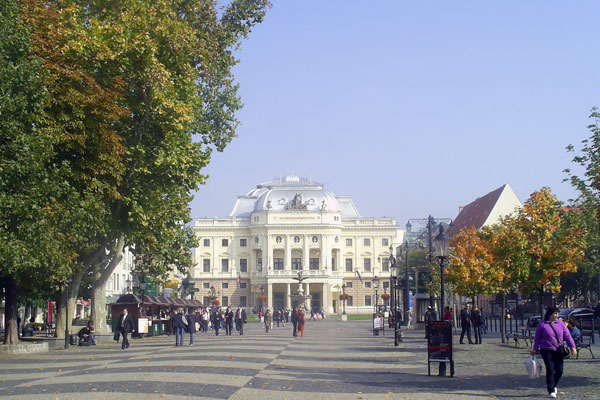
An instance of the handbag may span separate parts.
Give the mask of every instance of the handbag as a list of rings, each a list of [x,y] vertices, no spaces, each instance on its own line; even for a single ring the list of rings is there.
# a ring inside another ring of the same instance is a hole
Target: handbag
[[[549,324],[555,335],[558,345],[558,351],[561,355],[562,357],[566,359],[570,358],[571,352],[571,351],[567,344],[563,341],[559,341],[557,333],[554,329],[552,325],[553,324]]]
[[[118,342],[120,337],[119,331],[117,329],[114,333],[114,335],[113,339]]]

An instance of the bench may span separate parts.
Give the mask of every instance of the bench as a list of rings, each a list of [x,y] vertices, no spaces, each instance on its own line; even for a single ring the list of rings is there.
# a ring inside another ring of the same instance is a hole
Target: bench
[[[595,358],[592,351],[591,344],[592,344],[593,332],[592,330],[582,330],[581,333],[581,339],[577,345],[577,355],[576,359],[578,359],[580,354],[580,350],[583,349],[588,349],[593,359],[595,359]]]
[[[514,333],[513,338],[515,342],[515,347],[519,347],[519,341],[522,340],[524,341],[526,346],[531,347],[533,343],[533,337],[530,330],[527,330],[523,329],[521,333],[522,334],[516,333]]]

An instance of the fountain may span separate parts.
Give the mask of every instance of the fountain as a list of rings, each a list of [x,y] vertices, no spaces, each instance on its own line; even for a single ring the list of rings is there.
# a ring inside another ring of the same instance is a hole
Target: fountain
[[[291,300],[292,308],[299,306],[306,310],[305,301],[313,297],[309,295],[304,295],[304,291],[302,286],[302,282],[308,278],[302,276],[302,271],[299,271],[296,277],[292,278],[298,281],[298,289],[295,294],[290,294],[289,296]]]

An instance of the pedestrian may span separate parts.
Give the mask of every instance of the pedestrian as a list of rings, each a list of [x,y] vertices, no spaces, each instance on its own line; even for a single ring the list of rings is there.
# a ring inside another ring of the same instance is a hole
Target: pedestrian
[[[267,334],[268,333],[271,327],[272,319],[272,317],[270,309],[267,309],[265,314],[264,317],[264,323]]]
[[[302,338],[304,334],[305,318],[304,313],[299,308],[297,320],[298,328],[301,334],[301,336]]]
[[[87,325],[88,326],[83,327],[78,333],[79,341],[79,346],[86,345],[96,345],[94,334],[94,327],[91,321],[89,321]]]
[[[193,314],[187,313],[186,311],[185,317],[187,321],[187,331],[188,331],[190,335],[190,339],[189,346],[193,346],[194,342],[194,334],[196,331],[196,320]]]
[[[452,313],[449,306],[446,306],[445,309],[445,311],[443,319],[451,323],[452,321]]]
[[[479,310],[477,305],[475,305],[473,310],[471,314],[471,322],[472,322],[475,339],[475,344],[482,344],[482,331],[483,321],[480,310]]]
[[[410,311],[407,311],[407,324],[406,328],[408,329],[412,329],[413,315],[413,314],[412,310],[408,310]]]
[[[566,325],[576,346],[580,344],[582,338],[580,329],[577,327],[575,322],[573,319],[569,319],[566,323]]]
[[[531,351],[531,356],[535,356],[539,348],[546,368],[546,381],[548,393],[551,398],[556,398],[558,393],[557,386],[560,379],[563,374],[563,368],[564,358],[559,349],[559,348],[565,340],[571,349],[573,356],[577,354],[576,346],[566,326],[558,317],[559,313],[559,309],[555,307],[549,307],[546,311],[543,321],[538,324],[535,335],[533,347]]]
[[[296,308],[295,307],[291,313],[291,322],[293,326],[293,337],[297,337],[297,332],[298,314],[298,309]]]
[[[202,312],[201,324],[203,333],[207,333],[208,332],[208,328],[210,317],[210,315],[207,308],[205,307]]]
[[[433,308],[432,306],[428,306],[427,312],[425,314],[425,338],[427,339],[429,336],[429,326],[430,322],[437,320],[437,313]]]
[[[231,335],[232,333],[233,326],[234,312],[230,309],[232,308],[228,306],[225,313],[224,317],[225,321],[225,325],[226,335]]]
[[[321,308],[320,311],[321,319],[324,319],[325,317],[325,313],[323,308]]]
[[[471,303],[467,303],[461,312],[460,316],[461,324],[461,329],[460,344],[464,344],[464,336],[466,332],[469,344],[473,344],[471,336]]]
[[[248,323],[247,322],[247,318],[245,310],[240,305],[237,310],[235,314],[235,318],[236,328],[240,335],[243,335],[243,330],[244,324]]]
[[[125,349],[129,347],[128,334],[132,332],[134,328],[133,319],[128,313],[128,309],[124,308],[120,317],[117,325],[118,327],[118,331],[123,338],[121,349]]]
[[[286,313],[284,309],[280,309],[280,321],[282,325],[282,327],[285,327],[286,319]]]
[[[178,308],[178,312],[171,317],[171,323],[173,331],[175,334],[175,346],[183,346],[184,334],[186,328],[187,320],[183,314],[183,310]]]
[[[216,309],[213,314],[212,324],[215,331],[215,336],[219,336],[219,329],[221,329],[221,324],[223,321],[223,316],[220,310]]]
[[[273,316],[276,326],[279,327],[280,319],[280,310],[278,309],[277,308],[274,312]]]
[[[263,313],[261,309],[258,314],[259,322],[261,322],[262,324],[263,320]]]
[[[313,308],[311,306],[310,315],[310,320],[314,320],[316,321],[315,317],[315,313]]]

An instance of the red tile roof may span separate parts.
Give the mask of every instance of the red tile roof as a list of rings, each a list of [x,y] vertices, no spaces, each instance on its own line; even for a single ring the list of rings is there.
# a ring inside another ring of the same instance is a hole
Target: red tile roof
[[[493,209],[506,185],[504,185],[477,199],[471,203],[463,207],[454,221],[454,233],[458,233],[463,227],[472,226],[479,230],[483,225]]]

